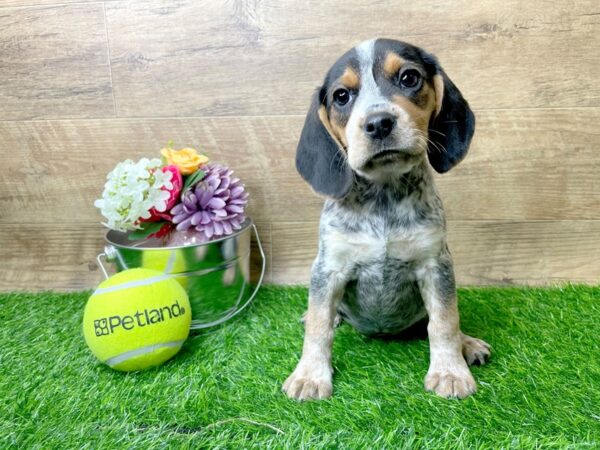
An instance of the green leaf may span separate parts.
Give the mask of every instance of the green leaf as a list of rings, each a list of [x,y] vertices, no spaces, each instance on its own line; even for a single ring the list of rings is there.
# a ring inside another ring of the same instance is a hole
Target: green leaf
[[[151,234],[158,232],[164,225],[166,223],[162,222],[146,222],[141,224],[142,228],[131,232],[127,235],[129,240],[139,240],[147,238]]]
[[[205,175],[205,172],[199,169],[195,172],[187,177],[186,177],[182,191],[182,195],[184,193],[192,186],[203,179]]]

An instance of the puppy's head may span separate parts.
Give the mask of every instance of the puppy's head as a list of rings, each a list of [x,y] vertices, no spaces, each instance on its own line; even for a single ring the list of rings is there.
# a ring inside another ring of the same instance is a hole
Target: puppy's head
[[[301,134],[296,157],[296,168],[317,192],[335,198],[343,198],[351,187],[354,172],[374,181],[382,181],[409,171],[427,156],[432,167],[440,173],[446,172],[463,159],[468,149],[474,130],[475,118],[465,99],[440,66],[435,57],[412,45],[394,40],[378,39],[364,42],[342,56],[329,71],[322,86],[315,94]]]

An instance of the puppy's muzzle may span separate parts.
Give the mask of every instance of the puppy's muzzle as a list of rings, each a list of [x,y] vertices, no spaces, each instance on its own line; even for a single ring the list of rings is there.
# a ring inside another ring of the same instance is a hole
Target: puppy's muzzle
[[[364,132],[370,139],[379,141],[384,139],[390,135],[396,125],[396,117],[390,113],[384,112],[372,114],[366,118],[364,126]]]

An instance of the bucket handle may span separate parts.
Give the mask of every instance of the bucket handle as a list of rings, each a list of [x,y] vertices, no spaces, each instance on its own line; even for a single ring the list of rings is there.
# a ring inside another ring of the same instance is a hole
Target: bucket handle
[[[262,284],[266,270],[266,258],[262,244],[255,224],[253,222],[251,225],[253,229],[261,259],[261,272],[254,290],[246,302],[232,313],[215,323],[209,324],[212,326],[219,324],[235,316],[249,305],[253,301],[259,290]],[[117,252],[112,246],[106,246],[103,252],[99,253],[96,258],[96,260],[105,278],[108,279],[109,275],[102,261],[104,258],[105,262],[109,258],[113,259],[113,258]]]
[[[108,245],[104,247],[104,252],[99,253],[96,258],[97,263],[101,270],[105,278],[105,279],[109,279],[109,275],[107,270],[102,261],[103,258],[106,261],[114,259],[120,256],[116,250],[112,245]],[[123,264],[125,266],[124,261]]]
[[[252,222],[252,228],[253,228],[262,263],[261,268],[261,272],[259,278],[255,287],[252,293],[244,304],[227,315],[216,321],[212,322],[208,324],[203,324],[203,326],[195,328],[192,323],[192,329],[200,329],[212,327],[220,324],[232,318],[238,314],[248,306],[253,301],[257,294],[262,284],[266,269],[266,258],[260,238],[255,224]]]
[[[106,252],[102,252],[97,255],[96,259],[97,263],[101,270],[105,278],[106,279],[110,278],[109,277],[108,271],[106,269],[102,261],[102,259],[107,260],[107,256]]]

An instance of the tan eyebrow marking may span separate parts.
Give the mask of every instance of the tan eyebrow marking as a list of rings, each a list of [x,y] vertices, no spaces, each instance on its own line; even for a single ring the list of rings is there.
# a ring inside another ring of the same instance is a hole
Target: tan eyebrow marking
[[[388,52],[385,59],[383,69],[387,76],[390,77],[394,76],[399,70],[405,61],[405,60],[395,53],[391,52]]]
[[[346,67],[344,72],[340,79],[341,83],[346,87],[350,89],[358,89],[360,84],[359,78],[356,72],[350,67]]]

